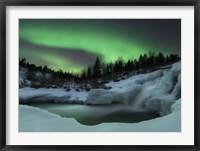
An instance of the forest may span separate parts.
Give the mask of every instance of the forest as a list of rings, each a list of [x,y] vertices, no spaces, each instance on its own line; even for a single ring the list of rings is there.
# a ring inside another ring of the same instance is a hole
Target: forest
[[[67,79],[71,80],[73,79],[77,81],[91,80],[100,79],[111,79],[118,80],[115,78],[117,78],[123,75],[129,75],[129,73],[134,71],[134,74],[138,74],[150,72],[156,70],[158,67],[168,65],[178,61],[181,59],[177,54],[164,55],[160,52],[156,54],[152,52],[148,52],[148,54],[146,54],[140,55],[138,59],[129,59],[128,61],[124,61],[123,57],[118,57],[118,59],[113,63],[102,63],[101,60],[97,57],[95,63],[85,68],[86,69],[82,71],[82,73],[77,74],[69,72],[65,72],[61,70],[57,71],[54,70],[50,68],[45,65],[44,67],[29,63],[25,58],[19,60],[19,66],[22,67],[29,69],[28,70],[27,80],[35,81],[34,75],[36,72],[40,72],[48,74],[50,76],[43,77],[42,76],[40,80],[50,80],[56,79],[63,80],[63,79],[67,80]]]

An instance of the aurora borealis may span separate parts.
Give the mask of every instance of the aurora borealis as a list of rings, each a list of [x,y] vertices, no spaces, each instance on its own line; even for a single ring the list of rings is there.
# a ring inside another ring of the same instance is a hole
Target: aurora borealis
[[[19,59],[26,58],[28,62],[38,65],[44,66],[45,65],[55,70],[60,70],[71,72],[78,73],[87,68],[87,66],[93,64],[97,56],[99,57],[101,61],[106,63],[113,62],[119,57],[121,57],[125,60],[133,58],[138,58],[140,54],[148,53],[148,51],[159,52],[159,51],[165,54],[175,53],[180,55],[181,51],[181,19],[19,19]]]

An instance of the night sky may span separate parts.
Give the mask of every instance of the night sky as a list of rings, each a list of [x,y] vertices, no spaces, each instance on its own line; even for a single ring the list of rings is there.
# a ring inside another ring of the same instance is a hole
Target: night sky
[[[118,58],[121,57],[125,60],[138,58],[140,54],[148,53],[149,51],[158,52],[160,51],[166,55],[172,53],[181,54],[181,19],[19,19],[19,59],[26,58],[29,63],[43,66],[46,65],[55,70],[61,70],[70,72],[79,73],[89,65],[93,64],[98,56],[102,62],[106,63],[113,62]]]

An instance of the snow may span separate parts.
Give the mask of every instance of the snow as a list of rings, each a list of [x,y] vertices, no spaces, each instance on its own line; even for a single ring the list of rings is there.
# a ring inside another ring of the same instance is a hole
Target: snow
[[[61,102],[79,101],[85,101],[87,96],[87,92],[85,91],[78,92],[74,90],[68,91],[70,92],[65,91],[65,89],[61,88],[41,88],[37,89],[28,87],[24,87],[26,88],[19,89],[19,97],[20,103],[40,102],[47,102],[52,101],[56,103]]]
[[[63,118],[58,115],[51,113],[45,110],[42,110],[38,108],[32,107],[25,105],[19,105],[19,131],[22,132],[180,132],[181,130],[181,111],[179,110],[173,112],[166,116],[138,123],[102,123],[98,125],[92,126],[90,126],[82,125],[72,118]]]

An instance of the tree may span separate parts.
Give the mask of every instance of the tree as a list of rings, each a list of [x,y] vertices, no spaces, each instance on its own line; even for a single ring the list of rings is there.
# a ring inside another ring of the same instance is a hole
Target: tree
[[[134,67],[137,71],[139,68],[139,63],[135,58],[134,60]]]
[[[159,66],[164,65],[165,61],[165,57],[164,56],[160,51],[158,55],[156,58],[155,62],[156,66]]]
[[[149,52],[149,53],[147,61],[147,66],[149,67],[153,67],[151,68],[155,67],[155,53],[150,51]]]
[[[107,73],[107,69],[105,64],[102,64],[102,76],[105,76]]]
[[[85,73],[84,71],[81,76],[81,80],[82,78],[83,80],[87,78],[86,74]]]
[[[128,61],[125,65],[125,69],[126,71],[130,71],[134,69],[134,65],[133,61],[129,60]]]
[[[88,67],[87,74],[87,78],[91,78],[92,76],[90,67]]]
[[[101,73],[102,67],[99,59],[97,56],[97,58],[94,65],[93,70],[93,74],[94,78],[98,78],[101,77]]]
[[[19,65],[24,66],[25,68],[26,64],[26,59],[24,57],[23,59],[19,61]]]
[[[138,61],[139,63],[139,67],[142,68],[143,66],[143,57],[144,56],[140,55]]]
[[[47,66],[46,65],[43,67],[43,71],[46,72],[47,72]]]
[[[114,67],[114,71],[117,73],[119,73],[123,71],[124,67],[124,59],[123,61],[122,57],[119,57],[115,62]]]
[[[109,65],[107,65],[106,68],[106,75],[107,75],[111,74],[111,70]]]
[[[170,59],[170,63],[173,63],[180,60],[180,57],[176,54],[170,54],[169,61]]]
[[[146,68],[148,65],[147,60],[148,58],[146,54],[143,55],[142,66]]]

